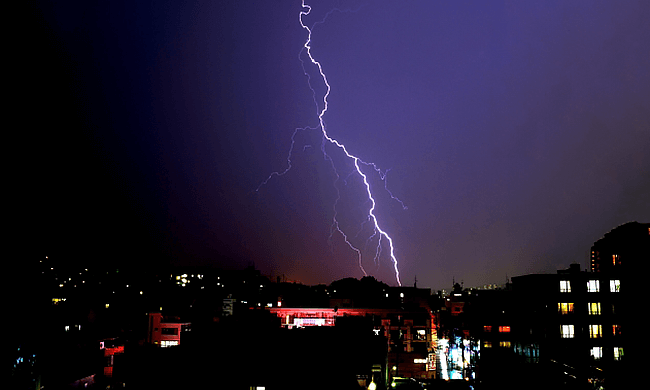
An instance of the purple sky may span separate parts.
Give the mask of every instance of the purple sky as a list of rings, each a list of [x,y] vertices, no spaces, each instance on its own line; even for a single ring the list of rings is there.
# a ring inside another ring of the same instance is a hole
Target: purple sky
[[[373,182],[380,225],[393,238],[403,284],[439,289],[451,287],[452,277],[468,286],[505,282],[506,276],[555,271],[577,261],[586,267],[591,244],[612,228],[629,221],[650,222],[650,5],[644,1],[578,1],[531,2],[385,1],[353,2],[314,1],[305,22],[311,26],[336,7],[324,23],[313,27],[312,54],[322,65],[331,87],[325,121],[329,135],[344,143],[350,152],[386,171],[388,188],[408,206],[407,211],[390,198],[375,175]],[[290,172],[255,190],[271,172],[284,170],[294,128],[318,125],[317,110],[298,56],[308,34],[299,24],[300,1],[206,2],[110,2],[101,4],[42,2],[24,11],[15,57],[17,82],[10,113],[21,118],[15,144],[21,156],[16,177],[20,221],[15,229],[28,247],[63,258],[148,264],[167,263],[240,268],[252,263],[265,274],[314,284],[362,274],[356,256],[337,233],[329,240],[336,191],[331,164],[322,157],[319,130],[298,132]],[[358,177],[352,176],[340,187],[339,222],[362,252],[366,271],[389,284],[396,284],[386,247],[377,265],[361,225],[369,206]],[[314,68],[308,66],[319,103],[326,89]],[[349,164],[329,146],[340,175],[351,172]]]

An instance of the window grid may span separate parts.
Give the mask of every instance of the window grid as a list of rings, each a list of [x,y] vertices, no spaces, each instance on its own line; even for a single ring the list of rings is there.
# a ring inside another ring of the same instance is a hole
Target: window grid
[[[574,338],[574,325],[561,325],[560,330],[562,339],[563,338]]]
[[[602,325],[589,325],[589,330],[590,338],[601,338],[602,336]]]
[[[571,291],[571,286],[570,281],[565,280],[561,280],[563,281],[560,281],[560,292],[566,293],[570,293]]]
[[[589,315],[600,315],[601,313],[601,306],[600,302],[594,302],[586,304],[588,305],[588,311]]]
[[[590,352],[592,358],[597,359],[601,359],[602,357],[602,347],[592,347],[591,351]]]
[[[562,315],[564,315],[569,314],[574,312],[574,303],[571,303],[561,302],[559,303],[558,304],[558,313]]]

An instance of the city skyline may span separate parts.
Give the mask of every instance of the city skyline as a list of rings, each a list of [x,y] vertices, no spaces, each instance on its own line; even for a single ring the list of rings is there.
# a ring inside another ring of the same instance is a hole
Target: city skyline
[[[451,287],[452,278],[469,286],[504,283],[507,276],[554,272],[577,262],[587,268],[591,245],[612,229],[629,221],[650,222],[650,75],[650,44],[643,24],[649,9],[645,3],[554,2],[541,4],[412,2],[408,4],[313,1],[305,23],[313,27],[312,54],[322,65],[331,86],[325,122],[329,133],[387,173],[385,186],[409,208],[393,201],[378,180],[378,217],[393,239],[403,284],[440,289]],[[22,37],[18,58],[17,114],[25,122],[17,143],[26,157],[18,168],[19,236],[27,250],[81,261],[117,261],[134,264],[204,265],[240,269],[252,263],[266,275],[279,275],[311,285],[361,275],[356,255],[337,234],[329,239],[336,192],[331,164],[323,158],[319,132],[297,132],[291,170],[254,191],[271,172],[285,170],[294,129],[319,125],[316,106],[324,89],[312,96],[298,57],[308,35],[299,23],[300,1],[277,4],[133,4],[127,3],[62,5],[43,1],[28,6],[23,26],[34,35]],[[345,185],[339,215],[352,237],[361,230],[367,205],[352,178]],[[356,238],[367,273],[394,286],[391,263],[383,257],[376,265],[364,239]],[[335,8],[324,24],[313,25]]]

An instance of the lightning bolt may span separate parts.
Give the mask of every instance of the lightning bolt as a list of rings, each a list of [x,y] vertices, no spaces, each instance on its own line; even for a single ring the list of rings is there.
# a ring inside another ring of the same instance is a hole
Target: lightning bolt
[[[366,240],[366,247],[372,240],[377,239],[374,261],[377,265],[382,251],[382,240],[386,240],[397,284],[401,287],[400,275],[393,240],[386,231],[382,229],[375,213],[376,203],[367,174],[362,170],[362,166],[372,169],[384,183],[384,188],[393,200],[397,201],[403,209],[407,209],[403,202],[396,197],[387,189],[387,171],[383,171],[373,163],[366,162],[349,152],[346,146],[328,134],[323,117],[328,109],[328,99],[331,88],[320,62],[316,61],[311,52],[311,40],[313,28],[318,24],[324,23],[328,16],[335,11],[341,11],[336,9],[328,12],[320,22],[316,22],[310,29],[304,22],[302,18],[310,14],[312,8],[302,0],[302,9],[299,15],[300,26],[307,31],[307,38],[299,56],[306,77],[316,106],[318,117],[318,127],[310,127],[296,128],[291,138],[291,144],[287,158],[287,166],[285,170],[271,173],[257,188],[256,193],[275,176],[284,176],[291,168],[296,134],[301,131],[317,130],[322,133],[321,150],[326,160],[329,161],[336,176],[335,187],[337,194],[337,198],[334,203],[334,213],[330,230],[330,242],[334,233],[338,232],[343,238],[347,245],[357,254],[359,266],[364,275],[368,275],[362,264],[362,251],[352,244],[348,236],[339,226],[337,205],[340,199],[340,192],[337,184],[341,179],[332,159],[325,150],[326,144],[331,144],[338,148],[353,162],[354,169],[350,175],[358,175],[362,180],[370,206],[367,218],[363,225],[370,221],[374,233]],[[317,68],[321,78],[326,86],[326,90],[320,105],[315,90],[312,86],[310,73],[305,69],[305,62],[301,59],[304,52],[309,60]],[[318,110],[322,103],[322,109]]]

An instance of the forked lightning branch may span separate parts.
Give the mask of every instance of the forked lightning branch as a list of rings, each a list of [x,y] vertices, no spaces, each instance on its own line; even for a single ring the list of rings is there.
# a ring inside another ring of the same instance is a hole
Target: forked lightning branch
[[[329,144],[341,150],[354,167],[353,173],[361,178],[365,192],[359,195],[364,197],[370,205],[366,222],[370,222],[373,230],[368,240],[376,240],[375,253],[374,257],[377,262],[383,247],[387,246],[388,251],[394,272],[397,284],[401,286],[399,269],[393,239],[381,226],[376,214],[376,203],[372,188],[367,174],[362,170],[362,166],[370,169],[371,173],[376,174],[384,184],[382,190],[388,191],[385,185],[386,172],[381,170],[373,163],[365,162],[359,157],[349,152],[346,146],[328,134],[324,121],[324,117],[328,109],[328,99],[331,88],[321,63],[315,59],[312,53],[311,41],[313,29],[316,24],[322,24],[335,10],[329,12],[321,21],[314,24],[311,28],[305,24],[304,17],[311,13],[312,8],[302,0],[302,9],[299,14],[299,21],[301,26],[307,33],[307,38],[301,51],[300,59],[303,64],[303,70],[313,95],[318,114],[318,127],[311,127],[297,128],[292,135],[286,169],[272,173],[258,186],[257,191],[269,181],[273,176],[282,176],[290,170],[292,157],[294,151],[295,137],[298,131],[321,131],[323,140],[321,149],[326,160],[330,162],[336,177],[334,184],[337,192],[337,198],[334,202],[334,214],[331,226],[331,232],[340,234],[351,249],[357,254],[359,266],[364,275],[368,275],[362,264],[362,252],[359,248],[352,244],[347,234],[341,229],[337,218],[338,214],[337,206],[340,199],[340,194],[337,185],[340,177],[329,154],[325,150],[325,145]],[[322,98],[318,98],[316,92],[311,83],[311,77],[302,58],[304,52],[309,62],[316,68],[326,88]],[[406,209],[403,203],[389,192],[391,198],[399,202],[402,207]]]

